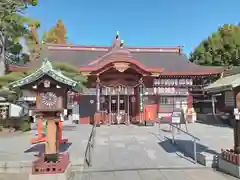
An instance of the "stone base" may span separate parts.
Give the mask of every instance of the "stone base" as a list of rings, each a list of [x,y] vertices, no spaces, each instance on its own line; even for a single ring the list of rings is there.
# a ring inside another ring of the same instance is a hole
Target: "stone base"
[[[58,154],[58,158],[56,162],[49,162],[45,161],[45,156],[43,155],[39,157],[39,159],[33,162],[32,173],[33,174],[55,174],[59,173],[60,174],[65,172],[66,170],[66,169],[70,163],[69,157],[69,153],[67,151],[66,153],[62,153]]]
[[[197,162],[202,165],[208,167],[216,168],[218,165],[219,154],[214,154],[206,152],[202,152],[198,153],[197,151]],[[182,152],[189,157],[191,157],[194,161],[194,153],[192,148],[188,146],[186,146],[183,142],[182,144],[180,140],[178,143],[177,139],[175,142],[178,147]]]
[[[219,170],[234,176],[238,178],[240,178],[240,165],[237,165],[227,161],[221,158],[219,160],[218,166]]]
[[[29,176],[29,180],[68,180],[72,179],[73,175],[72,171],[71,170],[71,164],[69,164],[64,173],[52,174],[30,174]]]
[[[218,155],[214,155],[206,152],[201,152],[203,153],[198,153],[197,155],[197,159],[198,163],[199,163],[207,167],[217,168],[218,167],[218,163],[219,157]]]
[[[147,120],[143,123],[145,123],[145,126],[154,126],[154,121],[151,120]]]

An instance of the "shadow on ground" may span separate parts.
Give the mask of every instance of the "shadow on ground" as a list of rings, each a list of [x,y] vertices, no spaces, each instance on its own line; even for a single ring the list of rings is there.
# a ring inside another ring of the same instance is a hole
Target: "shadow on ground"
[[[232,128],[234,125],[234,120],[235,122],[233,115],[230,113],[221,113],[213,115],[214,114],[208,113],[210,114],[197,114],[197,119],[196,123],[204,124],[218,127],[228,128]]]
[[[45,152],[45,144],[41,143],[43,144],[36,144],[31,147],[25,151],[23,152],[26,153],[31,153],[33,152],[40,153],[40,154]],[[60,152],[64,152],[67,151],[72,144],[73,143],[66,142],[68,143],[60,144],[59,150]]]
[[[189,140],[184,140],[176,139],[174,148],[175,147],[180,151],[186,155],[190,153],[193,154],[194,150],[194,146],[193,141]],[[220,154],[216,151],[209,148],[209,147],[197,142],[196,145],[196,152],[199,153],[205,152],[208,153],[215,155],[219,155]],[[160,146],[164,148],[165,151],[171,153],[172,151],[173,150],[166,145],[170,143],[172,144],[172,139],[168,138],[169,137],[164,137],[166,140],[162,142],[159,143]]]
[[[175,140],[174,145],[172,139],[165,136],[161,137],[160,137],[155,134],[152,135],[156,136],[159,140],[158,145],[164,149],[167,153],[174,153],[180,157],[185,159],[190,162],[195,163],[194,160],[194,148],[193,141],[189,140],[185,140],[177,139]],[[211,149],[207,146],[204,145],[200,143],[196,143],[196,153],[199,154],[203,153],[208,153],[214,155],[218,155],[220,154],[216,151]]]
[[[64,125],[62,128],[63,131],[75,131],[76,130],[76,126],[74,125]]]
[[[171,154],[173,153],[177,155],[177,156],[186,160],[192,163],[194,163],[194,160],[193,162],[191,157],[191,159],[187,159],[191,156],[186,156],[184,152],[179,149],[178,146],[172,144],[172,140],[164,136],[164,137],[159,136],[153,133],[150,133],[153,135],[158,138],[159,142],[157,144],[164,149],[167,153]]]

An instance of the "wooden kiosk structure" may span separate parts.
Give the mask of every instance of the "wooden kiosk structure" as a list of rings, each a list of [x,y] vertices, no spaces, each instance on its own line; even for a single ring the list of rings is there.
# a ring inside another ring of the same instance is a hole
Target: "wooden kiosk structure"
[[[221,78],[216,81],[205,88],[205,90],[208,94],[208,95],[212,97],[213,111],[215,116],[215,108],[229,114],[228,121],[234,121],[230,124],[232,124],[234,131],[233,136],[234,134],[234,144],[233,148],[229,149],[222,149],[218,167],[223,171],[240,178],[240,67],[230,70],[226,71]],[[214,100],[218,100],[215,104]]]
[[[31,111],[36,115],[38,119],[45,120],[47,121],[46,139],[45,148],[45,153],[37,161],[33,162],[33,174],[50,174],[63,173],[69,164],[69,154],[59,152],[59,146],[61,142],[62,136],[59,130],[60,114],[63,113],[66,108],[66,95],[69,89],[75,89],[78,83],[65,76],[59,71],[53,69],[52,64],[48,60],[44,60],[41,67],[35,72],[24,78],[14,82],[10,84],[12,88],[19,88],[30,91],[35,92],[36,96],[36,107]]]

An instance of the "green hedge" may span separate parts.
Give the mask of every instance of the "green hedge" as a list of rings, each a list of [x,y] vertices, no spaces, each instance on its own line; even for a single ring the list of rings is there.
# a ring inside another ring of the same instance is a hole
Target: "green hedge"
[[[0,123],[0,130],[1,128],[1,127],[6,128],[15,128],[15,130],[22,131],[24,132],[27,131],[31,130],[31,124],[29,118],[29,116],[24,116],[22,117],[10,118],[2,120],[1,118]]]

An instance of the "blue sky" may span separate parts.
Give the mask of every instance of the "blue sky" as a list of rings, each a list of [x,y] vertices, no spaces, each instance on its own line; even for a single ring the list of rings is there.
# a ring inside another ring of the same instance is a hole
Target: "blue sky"
[[[120,31],[121,37],[127,46],[174,46],[183,45],[186,53],[190,52],[199,44],[201,40],[206,38],[220,26],[225,23],[231,23],[235,24],[240,22],[240,0],[201,0],[199,1],[193,0],[123,0],[119,1],[111,0],[39,0],[39,7],[32,7],[28,9],[27,14],[32,17],[41,21],[40,36],[55,24],[60,17],[66,26],[68,31],[67,35],[69,40],[72,44],[91,45],[110,45],[115,35],[116,31]]]

